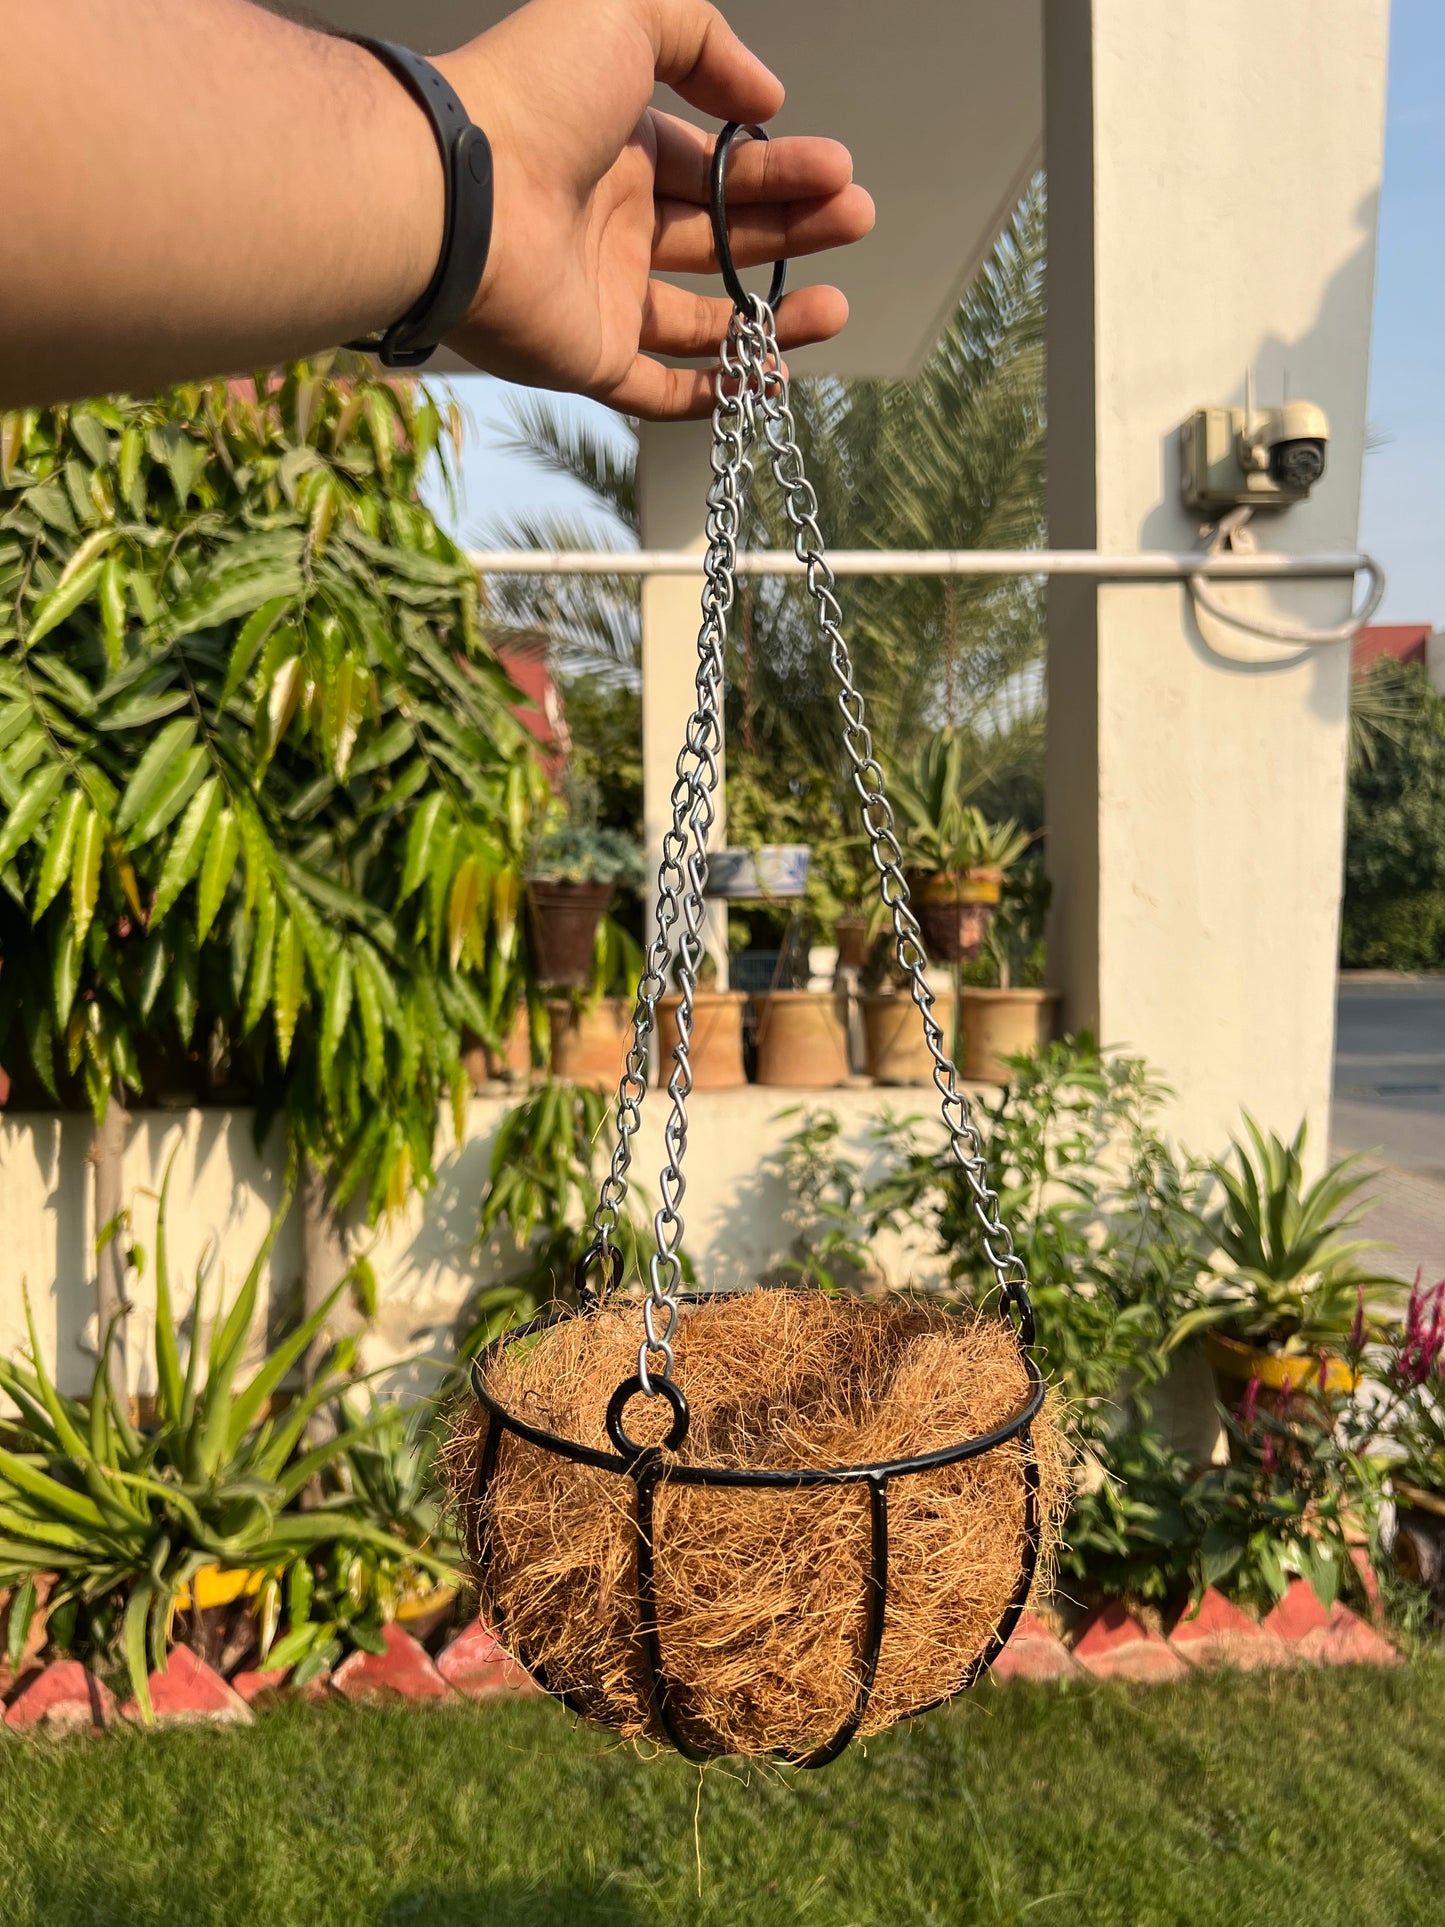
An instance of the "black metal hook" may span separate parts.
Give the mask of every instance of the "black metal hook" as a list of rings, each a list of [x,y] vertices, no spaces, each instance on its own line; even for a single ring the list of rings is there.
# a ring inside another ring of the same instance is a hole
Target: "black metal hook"
[[[760,125],[728,122],[717,138],[711,166],[711,216],[716,254],[724,284],[736,307],[745,314],[751,314],[751,298],[741,283],[732,254],[727,228],[725,175],[727,159],[733,142],[740,132],[765,142],[770,138]],[[787,259],[780,259],[774,263],[773,275],[767,298],[767,306],[775,312],[786,285]]]

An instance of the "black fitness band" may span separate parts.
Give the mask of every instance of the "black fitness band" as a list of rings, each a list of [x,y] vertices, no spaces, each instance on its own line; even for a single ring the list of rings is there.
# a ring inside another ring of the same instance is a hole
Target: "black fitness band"
[[[413,367],[422,364],[465,315],[479,287],[487,261],[493,225],[493,161],[487,135],[473,123],[451,86],[433,64],[406,48],[365,34],[338,35],[369,51],[401,81],[430,118],[442,159],[445,184],[443,236],[438,263],[427,288],[409,311],[381,333],[345,345],[374,353],[386,367]]]

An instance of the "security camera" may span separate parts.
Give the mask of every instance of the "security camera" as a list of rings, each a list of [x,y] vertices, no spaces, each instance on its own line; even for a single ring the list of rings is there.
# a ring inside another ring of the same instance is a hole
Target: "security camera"
[[[1266,450],[1268,473],[1283,488],[1306,495],[1324,473],[1328,426],[1323,410],[1308,402],[1290,402],[1264,412],[1263,426],[1255,432]]]
[[[1268,409],[1202,408],[1191,415],[1181,431],[1182,491],[1186,507],[1214,515],[1239,505],[1261,508],[1286,506],[1305,499],[1324,473],[1329,427],[1324,410],[1307,401],[1289,401]]]

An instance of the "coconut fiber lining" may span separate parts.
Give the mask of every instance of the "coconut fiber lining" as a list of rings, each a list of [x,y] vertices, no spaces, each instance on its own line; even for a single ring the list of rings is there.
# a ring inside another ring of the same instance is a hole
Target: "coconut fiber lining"
[[[865,1640],[871,1541],[868,1491],[862,1484],[779,1491],[663,1484],[656,1491],[653,1539],[660,1647],[680,1729],[703,1750],[804,1753],[827,1742],[854,1710]],[[798,1468],[867,1465],[926,1454],[1005,1424],[1031,1391],[1011,1330],[1002,1322],[907,1304],[832,1298],[816,1292],[760,1290],[720,1296],[681,1313],[673,1377],[686,1394],[692,1423],[676,1457],[685,1464]],[[573,1462],[505,1432],[484,1504],[489,1558],[478,1559],[483,1513],[475,1492],[488,1415],[470,1401],[457,1420],[447,1464],[484,1606],[513,1650],[597,1721],[629,1737],[663,1738],[650,1709],[639,1637],[633,1479]],[[1027,1444],[1017,1438],[972,1460],[889,1480],[887,1617],[874,1689],[859,1732],[871,1734],[957,1690],[986,1647],[1021,1578]],[[616,1303],[500,1348],[485,1363],[487,1393],[532,1426],[610,1452],[603,1414],[615,1388],[634,1373],[642,1324],[637,1303]],[[1051,1400],[1031,1427],[1040,1469],[1040,1584],[1047,1581],[1063,1506],[1065,1454]],[[662,1400],[634,1397],[623,1422],[641,1445],[660,1440],[672,1415]]]

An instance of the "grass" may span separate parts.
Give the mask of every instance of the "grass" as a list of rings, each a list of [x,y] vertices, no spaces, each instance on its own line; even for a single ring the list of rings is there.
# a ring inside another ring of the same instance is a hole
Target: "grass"
[[[131,1923],[264,1923],[271,1927],[606,1927],[698,1923],[698,1927],[1120,1927],[1407,1927],[1441,1920],[1445,1882],[1445,1662],[1422,1662],[1392,1670],[1197,1680],[1176,1688],[988,1686],[966,1703],[878,1740],[820,1774],[711,1768],[703,1779],[676,1758],[642,1761],[543,1702],[394,1710],[284,1706],[247,1731],[180,1730],[0,1747],[0,1920],[8,1927],[131,1927]]]

